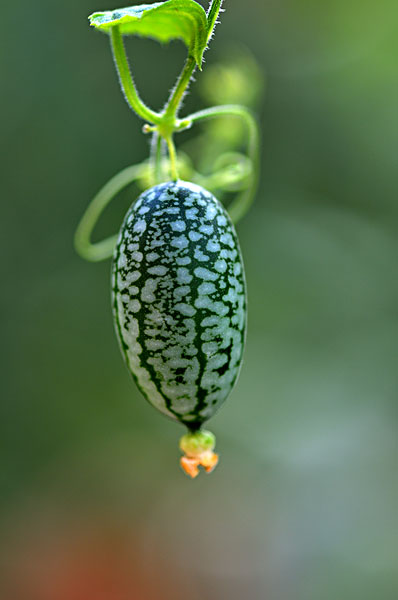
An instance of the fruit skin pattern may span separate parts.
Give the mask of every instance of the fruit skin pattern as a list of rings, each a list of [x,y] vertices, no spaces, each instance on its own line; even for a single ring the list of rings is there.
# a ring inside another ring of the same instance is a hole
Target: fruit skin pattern
[[[186,425],[190,430],[195,431],[214,414],[230,393],[240,370],[246,331],[246,288],[242,258],[235,230],[224,208],[212,194],[201,187],[184,181],[160,184],[145,191],[129,209],[121,228],[113,260],[112,284],[115,327],[124,359],[140,390],[151,404],[164,414]]]

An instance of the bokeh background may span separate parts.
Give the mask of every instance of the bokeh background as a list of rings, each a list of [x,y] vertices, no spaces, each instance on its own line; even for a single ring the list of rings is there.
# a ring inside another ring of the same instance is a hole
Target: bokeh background
[[[2,284],[0,567],[1,600],[354,600],[395,600],[398,594],[397,483],[397,247],[396,243],[398,115],[398,4],[394,1],[226,0],[222,22],[206,56],[206,69],[227,58],[238,39],[260,66],[252,86],[265,92],[256,98],[263,135],[261,182],[256,204],[238,228],[246,265],[250,304],[249,327],[245,361],[238,385],[210,426],[217,436],[221,462],[214,474],[191,481],[179,470],[177,441],[183,430],[154,411],[137,392],[122,362],[113,331],[110,303],[109,262],[91,265],[77,257],[71,244],[75,227],[90,198],[115,172],[148,156],[148,141],[120,93],[106,37],[88,28],[87,14],[116,6],[80,0],[31,2],[27,0],[2,6],[1,96]],[[178,41],[164,48],[149,40],[131,39],[127,47],[143,98],[160,109],[184,59],[185,50]],[[116,230],[135,192],[131,190],[112,206],[98,228],[98,238]],[[185,107],[187,111],[206,106],[205,74],[198,76]]]

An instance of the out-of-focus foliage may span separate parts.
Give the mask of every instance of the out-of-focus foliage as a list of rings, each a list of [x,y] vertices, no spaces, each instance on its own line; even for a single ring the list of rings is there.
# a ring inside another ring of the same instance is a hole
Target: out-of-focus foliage
[[[235,116],[222,116],[206,122],[205,126],[195,128],[195,133],[182,148],[181,158],[188,156],[192,159],[187,167],[191,166],[191,173],[186,169],[188,177],[216,194],[219,199],[227,204],[231,198],[236,198],[236,192],[250,187],[249,177],[255,167],[247,154],[249,132],[246,122]],[[199,92],[205,106],[237,104],[250,108],[256,115],[264,99],[265,74],[248,48],[230,43],[224,50],[217,62],[208,66],[200,79]],[[221,178],[223,185],[219,185],[220,181],[219,174],[227,171],[230,177],[227,185],[225,175]],[[233,192],[232,196],[227,192]]]
[[[223,50],[219,57],[218,62],[208,65],[199,82],[199,91],[205,103],[210,105],[215,104],[242,104],[246,106],[257,108],[263,97],[265,73],[247,47],[230,42]]]
[[[210,93],[227,93],[229,76],[254,79],[247,101],[259,111],[263,133],[262,174],[257,203],[238,228],[247,270],[250,312],[246,356],[238,386],[212,423],[221,456],[216,472],[192,482],[179,471],[177,441],[183,431],[157,414],[140,396],[124,369],[112,328],[108,264],[89,265],[73,254],[73,231],[90,197],[115,172],[148,156],[147,139],[120,94],[106,39],[88,28],[87,17],[99,4],[74,0],[64,4],[42,0],[40,5],[22,2],[2,7],[2,83],[2,275],[1,514],[0,595],[1,599],[46,600],[156,599],[261,600],[396,600],[398,589],[396,518],[397,494],[397,295],[396,258],[398,102],[396,2],[285,0],[228,2],[205,62],[185,103],[187,112],[206,106]],[[132,39],[126,44],[143,97],[160,109],[184,59],[184,46],[177,41],[163,48],[148,40]],[[206,141],[193,158],[197,161],[215,161],[215,131],[204,126],[175,139],[186,152],[198,131]],[[98,238],[117,229],[135,191],[130,190],[111,206],[98,231]],[[231,66],[224,53],[237,39],[249,48]],[[258,104],[259,90],[267,80],[265,100]],[[238,65],[251,63],[242,75]]]

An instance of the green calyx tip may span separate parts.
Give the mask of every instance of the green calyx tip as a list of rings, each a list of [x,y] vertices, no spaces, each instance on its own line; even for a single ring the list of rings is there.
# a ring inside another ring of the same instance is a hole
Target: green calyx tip
[[[179,447],[187,456],[194,457],[201,456],[204,452],[214,451],[216,440],[214,434],[206,430],[199,430],[199,431],[187,433],[180,440]]]

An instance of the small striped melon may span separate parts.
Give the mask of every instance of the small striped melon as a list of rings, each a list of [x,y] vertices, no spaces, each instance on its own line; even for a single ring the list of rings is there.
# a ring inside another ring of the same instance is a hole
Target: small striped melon
[[[212,416],[226,399],[234,385],[240,369],[245,338],[246,320],[246,290],[242,258],[235,230],[224,208],[211,193],[192,183],[178,181],[161,184],[146,190],[130,208],[123,222],[114,254],[112,278],[114,319],[121,350],[128,368],[142,393],[153,406],[166,415],[184,424],[193,432]]]

